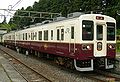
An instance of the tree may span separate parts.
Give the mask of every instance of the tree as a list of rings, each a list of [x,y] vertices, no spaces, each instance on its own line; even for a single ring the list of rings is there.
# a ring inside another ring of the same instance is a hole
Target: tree
[[[12,30],[15,30],[17,28],[16,25],[17,24],[10,24],[4,23],[6,24],[1,24],[2,29],[3,28],[6,28],[8,32]]]
[[[61,13],[63,17],[64,15],[66,18],[67,14],[75,12],[81,12],[81,11],[83,12],[90,13],[90,11],[94,11],[94,13],[101,13],[115,18],[116,19],[118,24],[116,25],[119,25],[118,27],[120,27],[120,24],[119,24],[120,20],[120,16],[116,13],[119,11],[120,13],[120,0],[39,0],[39,2],[36,2],[32,5],[34,6],[30,6],[25,9],[23,8],[19,10],[35,11],[42,12],[46,12]],[[13,17],[14,22],[17,26],[18,24],[18,27],[22,28],[23,26],[27,26],[31,24],[40,22],[46,19],[34,19],[34,22],[30,22],[33,20],[29,18],[23,18]],[[26,14],[24,13],[20,12],[22,13],[18,13],[22,15],[22,14]],[[16,12],[15,14],[17,14]]]

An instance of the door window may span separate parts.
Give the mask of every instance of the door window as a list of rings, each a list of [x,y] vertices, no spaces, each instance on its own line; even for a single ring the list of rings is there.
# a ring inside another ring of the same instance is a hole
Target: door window
[[[101,25],[97,25],[97,40],[103,40],[103,26]]]

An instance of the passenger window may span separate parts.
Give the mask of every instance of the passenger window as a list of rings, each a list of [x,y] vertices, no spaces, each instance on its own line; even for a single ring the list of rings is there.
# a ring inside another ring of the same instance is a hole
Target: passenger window
[[[39,31],[38,35],[38,39],[41,40],[42,40],[42,31]]]
[[[24,32],[23,34],[23,41],[24,39]]]
[[[64,40],[64,29],[61,29],[61,40]]]
[[[37,32],[36,31],[34,36],[36,41],[37,39]]]
[[[58,41],[60,36],[59,33],[60,33],[58,28],[57,30],[57,39]]]
[[[53,30],[51,30],[51,40],[53,40]]]
[[[74,26],[72,26],[71,29],[71,39],[74,39]]]
[[[35,40],[35,33],[33,33],[33,40]]]
[[[27,32],[25,35],[25,40],[27,40]]]
[[[48,40],[48,30],[45,30],[44,33],[44,40]]]
[[[31,33],[31,40],[33,40],[33,33]]]

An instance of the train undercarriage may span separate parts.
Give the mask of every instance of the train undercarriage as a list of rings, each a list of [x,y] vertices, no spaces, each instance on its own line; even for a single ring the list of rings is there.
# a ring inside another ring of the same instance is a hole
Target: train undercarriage
[[[45,58],[54,60],[56,64],[57,63],[59,65],[63,66],[70,69],[75,69],[79,71],[92,71],[96,69],[109,69],[114,68],[115,60],[116,59],[113,59],[102,57],[95,58],[87,60],[80,60],[82,61],[78,60],[77,60],[70,58],[59,56],[54,55],[50,54],[43,53],[33,50],[29,50],[20,48],[16,50],[18,51],[16,52],[21,52],[27,55],[29,54],[33,54],[39,57],[44,57]]]
[[[92,58],[88,60],[78,60],[70,58],[59,56],[51,54],[44,53],[38,52],[40,51],[30,50],[32,49],[28,50],[29,49],[18,47],[20,48],[16,47],[15,50],[19,53],[23,53],[27,55],[25,56],[31,55],[31,54],[36,56],[39,57],[44,57],[45,58],[55,60],[53,61],[59,65],[63,66],[70,69],[75,69],[79,71],[92,71],[96,69],[109,69],[114,68],[115,60],[116,59],[112,59],[103,57]],[[12,49],[14,48],[12,47],[11,47]],[[8,45],[7,47],[9,47]]]

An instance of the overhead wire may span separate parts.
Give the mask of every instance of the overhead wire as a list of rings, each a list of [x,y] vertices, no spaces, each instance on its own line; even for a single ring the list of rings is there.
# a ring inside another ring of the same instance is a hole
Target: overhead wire
[[[12,9],[16,6],[20,4],[23,0],[20,0],[18,1],[11,7]]]
[[[12,6],[13,5],[9,5],[7,10],[4,11],[8,12],[7,16],[13,17],[11,16],[15,14],[10,11],[12,10],[20,4],[23,0],[19,0]],[[10,7],[10,8],[9,9],[9,7]],[[10,14],[10,15],[9,16],[9,14]]]

